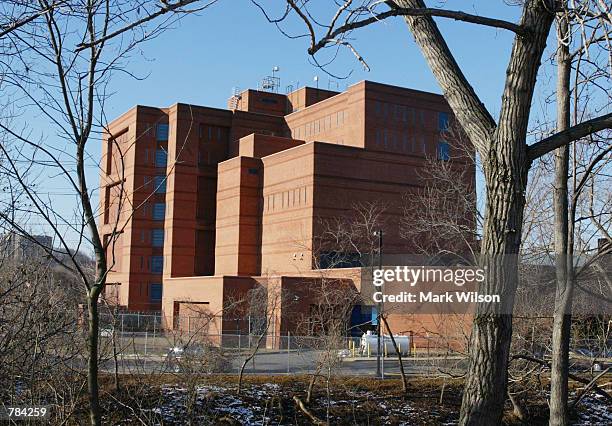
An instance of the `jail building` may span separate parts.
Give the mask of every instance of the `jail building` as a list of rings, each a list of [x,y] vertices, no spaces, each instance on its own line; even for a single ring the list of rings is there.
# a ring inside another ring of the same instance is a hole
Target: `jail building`
[[[244,300],[249,290],[261,284],[292,295],[290,305],[283,300],[276,309],[273,331],[282,334],[296,327],[296,317],[309,315],[314,290],[329,276],[360,291],[362,264],[329,265],[330,252],[321,251],[316,243],[326,220],[349,215],[355,205],[373,203],[384,205],[385,253],[407,253],[415,249],[400,237],[399,228],[406,202],[424,186],[421,170],[432,159],[446,161],[460,150],[471,149],[448,137],[448,128],[453,119],[450,108],[441,95],[362,80],[341,92],[305,87],[283,94],[275,90],[247,90],[233,94],[225,109],[179,103],[163,108],[137,105],[112,122],[103,146],[99,229],[105,240],[109,270],[106,297],[128,311],[161,311],[166,328],[189,327],[180,318],[193,318],[204,311],[216,319],[208,324],[217,333],[248,333],[248,325],[227,313],[226,306],[237,300]],[[352,318],[356,322],[375,317],[375,308],[366,302],[354,307]],[[467,183],[474,184],[474,165],[465,161]]]

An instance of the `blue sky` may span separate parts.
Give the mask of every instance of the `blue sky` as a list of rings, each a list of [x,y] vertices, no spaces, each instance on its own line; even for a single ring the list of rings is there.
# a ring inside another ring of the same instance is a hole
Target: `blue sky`
[[[126,76],[118,76],[115,80],[116,95],[109,104],[108,115],[115,116],[136,104],[165,106],[178,102],[224,107],[233,87],[254,87],[262,77],[269,74],[273,66],[280,66],[281,87],[296,83],[313,85],[313,77],[318,74],[320,87],[327,87],[330,77],[310,63],[307,51],[307,39],[287,39],[247,0],[229,2],[222,0],[215,6],[196,16],[187,16],[172,29],[142,46],[142,54],[133,56],[128,68],[142,76],[149,76],[143,81],[136,81]],[[441,92],[404,23],[397,17],[354,32],[355,46],[371,67],[371,71],[367,73],[348,51],[344,50],[328,70],[339,75],[352,75],[344,80],[336,79],[341,89],[360,80],[366,79],[428,91]],[[498,108],[512,36],[509,32],[439,18],[440,26],[453,52],[485,103],[494,115]],[[502,0],[479,2],[451,2],[448,6],[490,16],[515,17],[520,8],[505,5]],[[295,33],[304,31],[292,21],[288,29]]]
[[[319,87],[327,88],[331,78],[340,89],[365,79],[439,93],[439,88],[406,26],[400,18],[394,18],[353,32],[354,45],[372,69],[367,73],[348,50],[343,50],[327,70],[339,75],[351,75],[345,79],[333,79],[312,64],[307,52],[307,39],[287,39],[247,0],[221,0],[217,5],[197,15],[186,16],[172,28],[144,44],[128,59],[127,70],[145,79],[137,80],[123,73],[114,75],[110,89],[114,94],[106,105],[106,116],[112,120],[136,104],[165,107],[179,102],[225,108],[233,87],[246,88],[253,87],[276,66],[280,67],[281,91],[287,86],[314,85],[313,76],[319,76]],[[510,32],[444,19],[436,19],[457,60],[484,103],[495,118],[498,114],[506,67],[513,38]],[[445,7],[493,17],[516,21],[521,8],[506,5],[502,0],[485,1],[448,1]],[[88,178],[92,187],[98,183],[97,165],[101,150],[99,141],[92,141],[88,148],[90,155]],[[71,215],[74,210],[74,198],[63,194],[61,187],[52,190],[55,207]],[[294,20],[285,28],[294,33],[302,33],[304,28]],[[35,120],[40,132],[52,135],[53,130],[46,128],[42,122]],[[269,1],[270,7],[279,7],[283,2]],[[333,11],[321,7],[328,18]],[[440,6],[440,2],[429,2],[430,7]]]

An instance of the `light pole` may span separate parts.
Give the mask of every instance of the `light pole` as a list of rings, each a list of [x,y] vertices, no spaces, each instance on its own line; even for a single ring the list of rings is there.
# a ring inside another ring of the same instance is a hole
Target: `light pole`
[[[377,304],[377,312],[378,316],[377,325],[377,365],[376,376],[380,378],[384,378],[384,359],[381,358],[382,348],[381,342],[382,332],[382,325],[383,303],[382,296]],[[382,256],[383,234],[383,230],[378,230],[374,232],[374,236],[378,237],[378,269],[382,271]],[[384,294],[384,282],[380,289],[382,294]]]

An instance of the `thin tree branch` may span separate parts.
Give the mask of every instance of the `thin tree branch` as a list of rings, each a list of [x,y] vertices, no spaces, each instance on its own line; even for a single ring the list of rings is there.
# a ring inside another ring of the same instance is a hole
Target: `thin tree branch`
[[[17,20],[11,23],[4,25],[0,25],[0,38],[35,20],[41,16],[47,13],[61,4],[65,1],[58,1],[60,2],[55,2],[47,7],[43,8],[29,16],[20,20]]]
[[[399,7],[395,2],[389,1],[387,3],[392,9],[375,15],[365,19],[348,23],[345,24],[332,31],[332,26],[325,37],[314,43],[308,51],[312,55],[325,46],[331,41],[336,39],[340,35],[391,17],[406,16],[440,17],[503,29],[509,30],[517,34],[524,36],[528,36],[528,32],[525,27],[507,21],[475,15],[459,11],[434,8],[422,7],[415,8],[411,7]],[[301,17],[303,15],[292,0],[287,0],[288,2]],[[335,16],[333,23],[338,19]],[[302,17],[306,22],[308,18]]]
[[[158,17],[171,12],[182,12],[177,10],[201,0],[181,0],[169,5],[166,1],[162,1],[163,6],[157,11],[138,20],[136,20],[121,28],[95,40],[84,43],[80,43],[76,48],[74,52],[78,52],[104,42],[117,36],[134,28],[141,26],[146,23],[153,20]],[[202,10],[209,7],[219,0],[211,0],[207,3],[196,10]],[[185,13],[191,13],[195,10],[188,11],[182,11]]]

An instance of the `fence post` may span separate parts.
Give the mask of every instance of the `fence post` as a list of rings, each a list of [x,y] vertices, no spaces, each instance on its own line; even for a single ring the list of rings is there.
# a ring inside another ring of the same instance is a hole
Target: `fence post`
[[[148,333],[149,332],[145,331],[145,335],[144,348],[144,354],[146,357],[147,353],[147,347]]]
[[[290,331],[288,331],[287,334],[287,373],[289,376],[290,372]]]

